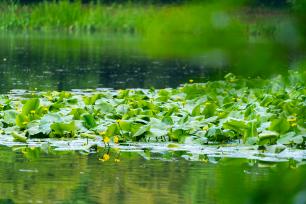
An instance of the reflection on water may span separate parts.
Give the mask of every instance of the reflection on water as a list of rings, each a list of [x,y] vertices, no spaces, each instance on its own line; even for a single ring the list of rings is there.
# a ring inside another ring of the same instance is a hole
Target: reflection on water
[[[79,153],[74,153],[58,155],[42,155],[38,157],[24,157],[19,151],[12,151],[6,147],[0,147],[0,203],[122,203],[252,203],[305,203],[306,180],[305,167],[302,166],[296,169],[290,169],[287,164],[280,164],[273,168],[267,163],[252,165],[252,162],[242,159],[223,159],[217,164],[181,160],[175,161],[151,160],[145,160],[137,154],[127,153],[119,163],[109,162],[102,162],[97,159],[97,155],[83,155]]]
[[[24,34],[25,35],[10,35],[2,34],[0,37],[0,74],[1,80],[0,85],[2,94],[12,89],[32,89],[37,88],[43,90],[69,90],[75,88],[96,88],[100,87],[121,88],[148,88],[153,87],[157,88],[176,87],[190,79],[201,80],[208,79],[208,77],[220,77],[225,74],[220,70],[203,68],[200,63],[174,58],[157,58],[149,57],[143,52],[139,52],[142,42],[135,37],[127,36],[58,36],[48,35],[44,36]]]

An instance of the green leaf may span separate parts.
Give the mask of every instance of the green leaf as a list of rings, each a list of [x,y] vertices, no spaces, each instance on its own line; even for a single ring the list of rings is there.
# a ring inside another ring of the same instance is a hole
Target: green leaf
[[[287,145],[294,144],[299,145],[304,144],[304,143],[306,139],[306,134],[302,134],[296,135],[296,133],[294,132],[290,132],[286,134],[281,137],[278,141],[279,144],[283,144]]]
[[[20,127],[21,128],[25,128],[29,122],[30,121],[28,117],[24,114],[20,114],[16,116],[16,125]]]
[[[118,127],[116,123],[112,123],[114,124],[109,125],[106,130],[105,135],[105,136],[110,137],[114,137],[112,136],[120,134]]]
[[[73,119],[76,120],[80,120],[81,119],[81,115],[86,112],[85,110],[80,108],[75,108],[77,109],[72,109],[70,113],[72,116],[73,114]]]
[[[152,134],[149,136],[155,137],[159,137],[167,135],[168,132],[166,130],[155,128],[150,128],[150,131],[148,131]]]
[[[271,144],[275,144],[277,139],[279,135],[277,132],[271,131],[265,131],[261,133],[258,136],[259,140],[258,144],[260,145]]]
[[[61,137],[65,136],[69,137],[69,136],[73,137],[75,135],[76,127],[74,121],[73,121],[69,123],[54,123],[50,126],[52,131],[52,134],[57,137]]]
[[[26,143],[27,141],[27,137],[23,136],[23,135],[18,133],[14,131],[11,133],[14,138],[14,141],[22,142]]]
[[[129,132],[131,129],[131,122],[126,120],[120,120],[117,124],[119,125],[119,129],[122,131]]]
[[[22,114],[27,115],[32,111],[36,111],[39,107],[40,101],[38,98],[33,98],[28,100],[27,100],[24,105],[22,109]]]
[[[14,110],[8,110],[4,111],[4,121],[5,123],[15,125],[16,123],[16,118],[18,114],[18,112]]]
[[[140,127],[139,128],[133,135],[133,137],[137,137],[141,135],[150,130],[150,126],[148,125],[143,125]]]
[[[103,113],[110,113],[114,111],[114,107],[109,103],[104,101],[103,101],[99,102],[99,103],[95,105],[95,109]]]
[[[195,106],[193,110],[192,111],[191,115],[193,116],[197,116],[201,115],[201,108],[202,104]]]
[[[209,140],[214,141],[220,141],[218,142],[224,141],[228,139],[223,133],[222,129],[218,127],[213,127],[211,128],[207,131],[206,136]]]
[[[266,107],[273,102],[273,97],[270,95],[265,95],[260,104],[265,107]]]
[[[96,135],[87,133],[81,133],[80,136],[84,138],[92,139],[96,139],[98,137]]]
[[[170,140],[173,141],[183,141],[184,139],[187,135],[185,130],[181,129],[174,129],[176,130],[171,130],[169,134]]]
[[[290,125],[286,118],[282,117],[277,119],[272,120],[271,124],[269,128],[270,129],[268,130],[275,131],[282,134],[282,133],[286,133],[290,128]]]
[[[86,96],[83,97],[83,99],[86,105],[94,105],[96,101],[100,98],[101,98],[101,94],[95,94],[93,95],[88,97]]]
[[[238,133],[242,135],[244,134],[247,128],[246,122],[241,120],[235,119],[231,119],[229,120],[224,123],[223,124],[223,128],[226,129],[233,130]]]
[[[94,117],[92,115],[88,114],[86,115],[84,115],[83,118],[83,124],[87,129],[91,129],[97,126],[97,124]]]
[[[208,118],[214,116],[215,112],[217,108],[217,105],[213,103],[207,102],[204,109],[203,113],[207,119]]]
[[[62,119],[60,115],[56,113],[51,113],[44,115],[40,120],[39,125],[39,129],[43,134],[48,135],[51,131],[51,127],[50,127],[53,123],[57,123],[62,122]]]

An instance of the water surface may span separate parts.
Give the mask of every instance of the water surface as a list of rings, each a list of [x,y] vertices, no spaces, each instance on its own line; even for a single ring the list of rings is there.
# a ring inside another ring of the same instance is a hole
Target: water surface
[[[305,203],[306,179],[306,169],[302,166],[297,169],[291,169],[287,163],[274,166],[267,163],[258,163],[242,159],[224,159],[214,163],[199,162],[182,160],[173,161],[159,160],[147,160],[135,153],[128,153],[121,157],[121,161],[117,163],[111,161],[107,162],[100,162],[96,154],[85,155],[75,152],[56,155],[37,154],[31,155],[0,146],[0,203],[299,203]]]
[[[40,90],[64,90],[94,88],[149,88],[153,87],[157,88],[176,87],[190,79],[197,81],[202,81],[213,77],[221,79],[224,75],[225,71],[218,69],[207,68],[197,61],[170,56],[152,56],[147,53],[143,46],[144,42],[135,36],[109,35],[104,36],[84,35],[63,35],[49,34],[41,35],[33,34],[0,34],[0,76],[2,80],[0,81],[1,92],[4,93],[12,89],[26,89],[30,90],[36,88]]]

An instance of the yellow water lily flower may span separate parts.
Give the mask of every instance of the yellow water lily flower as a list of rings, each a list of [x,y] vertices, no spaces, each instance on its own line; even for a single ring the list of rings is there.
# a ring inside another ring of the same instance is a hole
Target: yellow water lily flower
[[[115,141],[113,142],[117,144],[119,141],[119,137],[118,136],[114,136],[114,138],[113,140]]]
[[[110,159],[110,155],[108,154],[104,154],[102,158],[98,160],[104,161],[108,161]]]
[[[103,138],[104,143],[109,143],[110,142],[110,138],[106,136],[104,137]]]
[[[105,161],[109,160],[110,158],[109,154],[104,154],[102,159]]]
[[[195,81],[193,79],[189,79],[189,83],[193,83]]]

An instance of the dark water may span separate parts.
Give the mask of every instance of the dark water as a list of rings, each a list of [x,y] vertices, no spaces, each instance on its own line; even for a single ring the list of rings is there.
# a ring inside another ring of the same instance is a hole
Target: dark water
[[[4,93],[12,89],[32,89],[37,88],[40,90],[70,90],[76,88],[99,88],[103,87],[114,88],[148,88],[153,87],[157,88],[176,87],[190,79],[197,81],[202,81],[206,80],[210,77],[222,77],[225,72],[221,70],[204,68],[202,64],[195,61],[168,56],[158,56],[153,57],[147,54],[144,48],[142,40],[133,36],[67,36],[52,34],[43,35],[33,34],[22,34],[18,35],[4,34],[0,34],[0,82],[1,92]]]
[[[59,155],[35,155],[30,156],[17,151],[13,151],[6,147],[0,147],[0,203],[149,203],[236,203],[294,203],[298,204],[306,202],[306,168],[290,169],[287,164],[281,164],[276,167],[260,164],[256,164],[246,160],[238,159],[232,159],[222,160],[217,164],[181,160],[177,161],[146,160],[134,153],[127,153],[119,163],[99,161],[97,155],[83,155],[79,153],[74,153]]]

